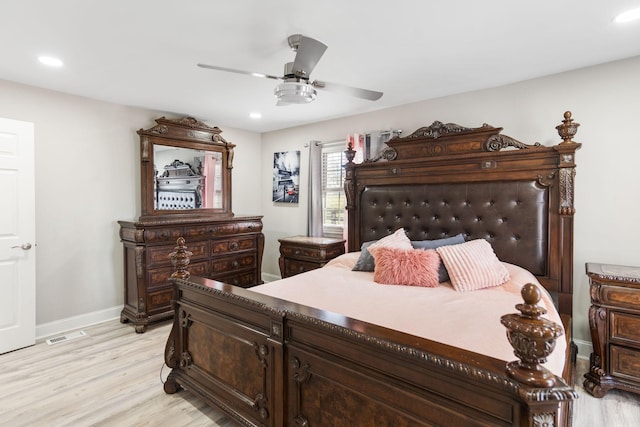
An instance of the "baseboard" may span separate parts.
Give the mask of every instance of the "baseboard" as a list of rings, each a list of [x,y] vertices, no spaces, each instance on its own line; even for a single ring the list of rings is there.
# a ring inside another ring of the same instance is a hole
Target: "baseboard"
[[[282,278],[278,275],[276,275],[262,272],[262,278],[265,283],[271,282],[274,281],[279,280]]]
[[[36,340],[41,340],[54,335],[89,326],[106,321],[119,318],[122,307],[121,305],[106,309],[88,313],[59,320],[38,325],[36,325]]]
[[[592,351],[592,343],[589,341],[574,339],[574,342],[578,348],[578,356],[576,357],[583,359],[589,359],[590,355]]]

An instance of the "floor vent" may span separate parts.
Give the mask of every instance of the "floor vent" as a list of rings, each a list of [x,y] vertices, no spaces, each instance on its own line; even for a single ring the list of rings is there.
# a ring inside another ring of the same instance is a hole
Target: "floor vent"
[[[59,343],[68,341],[74,339],[83,337],[88,335],[83,331],[76,331],[78,332],[74,332],[56,337],[49,339],[45,340],[48,345],[58,344]]]

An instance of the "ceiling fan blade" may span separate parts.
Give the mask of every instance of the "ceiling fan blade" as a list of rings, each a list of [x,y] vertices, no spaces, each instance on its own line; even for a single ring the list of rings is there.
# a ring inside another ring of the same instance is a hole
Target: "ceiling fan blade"
[[[273,79],[278,80],[282,79],[282,77],[265,74],[263,73],[253,72],[241,70],[229,68],[217,66],[198,63],[197,66],[203,68],[215,70],[235,73],[239,74],[250,75],[255,77],[259,77]]]
[[[326,90],[332,92],[339,93],[351,96],[368,100],[375,101],[381,98],[383,94],[382,92],[375,91],[359,88],[357,88],[340,84],[320,81],[314,81],[311,83],[315,88]]]
[[[301,36],[296,55],[293,64],[293,72],[308,78],[311,73],[326,50],[327,46],[321,42],[312,38]]]

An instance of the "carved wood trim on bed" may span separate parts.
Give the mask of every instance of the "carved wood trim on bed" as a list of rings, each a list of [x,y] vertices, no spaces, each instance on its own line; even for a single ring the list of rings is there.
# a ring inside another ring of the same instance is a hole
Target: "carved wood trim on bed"
[[[579,124],[573,122],[570,112],[565,112],[563,123],[556,128],[563,141],[552,147],[523,143],[500,133],[502,129],[485,124],[477,128],[469,128],[450,123],[446,124],[437,121],[405,137],[397,137],[387,142],[388,148],[374,161],[356,164],[349,160],[346,166],[345,188],[348,216],[348,251],[358,251],[363,242],[380,239],[403,226],[412,240],[438,239],[462,233],[466,239],[484,238],[489,241],[500,259],[520,266],[532,272],[555,297],[560,313],[572,315],[573,236],[575,153],[582,145],[572,140]]]

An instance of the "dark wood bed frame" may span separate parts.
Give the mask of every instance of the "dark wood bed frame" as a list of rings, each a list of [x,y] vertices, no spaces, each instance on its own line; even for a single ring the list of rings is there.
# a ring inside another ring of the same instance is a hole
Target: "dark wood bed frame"
[[[552,376],[540,365],[554,346],[558,326],[545,324],[538,316],[535,292],[522,292],[526,302],[517,306],[522,313],[503,316],[502,321],[518,359],[511,363],[321,310],[314,309],[211,280],[188,276],[188,253],[182,239],[172,256],[176,267],[174,278],[174,322],[165,351],[165,361],[172,369],[163,388],[170,394],[182,388],[221,408],[244,426],[349,426],[500,425],[549,426],[570,425],[572,402],[577,396],[573,388],[576,349],[571,340],[573,237],[575,154],[580,145],[572,140],[578,127],[568,111],[557,129],[563,141],[552,147],[525,144],[500,133],[502,129],[487,125],[471,128],[437,122],[406,137],[393,139],[376,160],[354,165],[352,150],[348,150],[345,187],[348,204],[348,250],[358,251],[362,242],[378,239],[404,226],[412,240],[434,239],[463,233],[467,239],[486,238],[500,259],[529,269],[555,298],[566,330],[567,350],[563,378]]]

